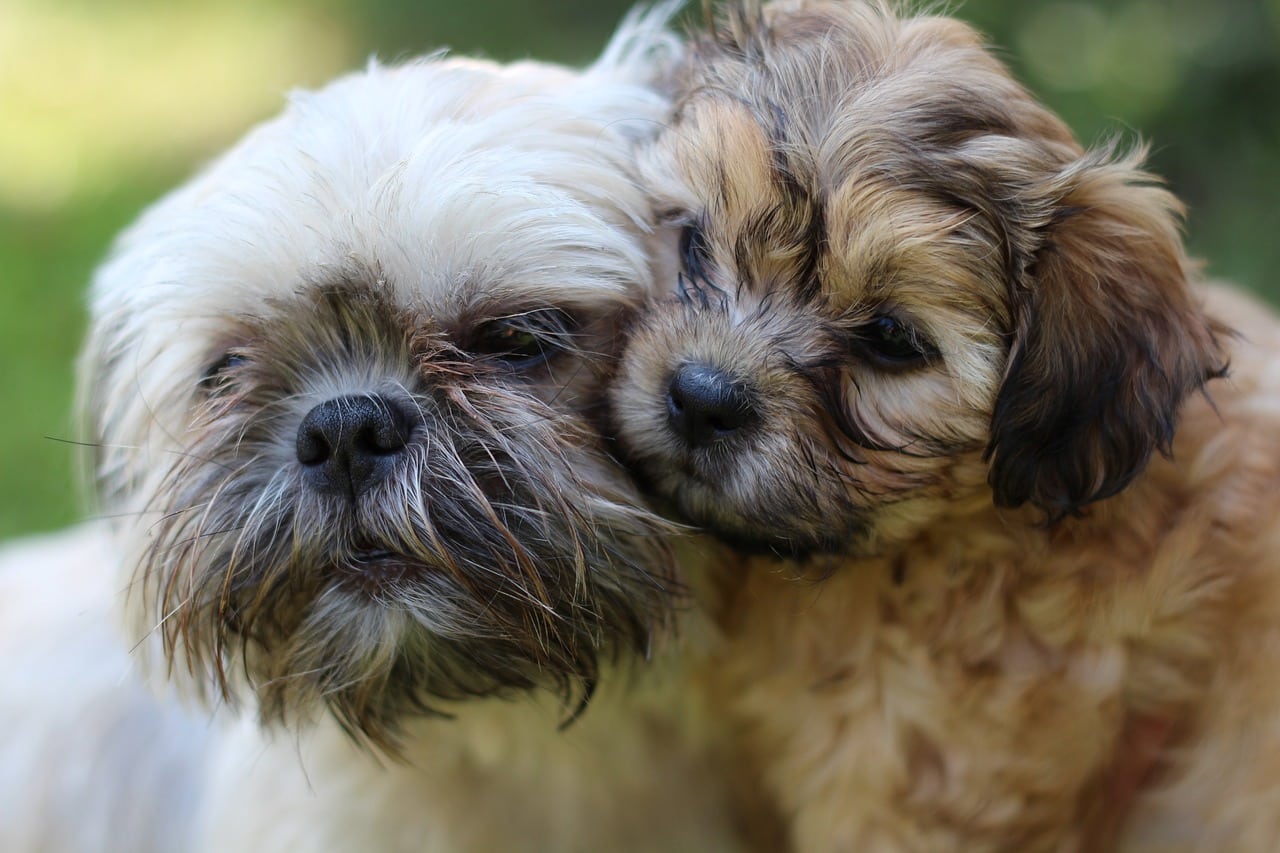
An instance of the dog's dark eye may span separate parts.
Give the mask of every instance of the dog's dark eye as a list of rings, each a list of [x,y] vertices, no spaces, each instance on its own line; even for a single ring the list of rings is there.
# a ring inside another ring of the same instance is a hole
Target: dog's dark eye
[[[526,368],[542,362],[556,351],[567,348],[571,331],[569,319],[563,312],[553,309],[544,309],[492,320],[479,326],[470,341],[468,348],[472,353],[498,359],[510,367]]]
[[[913,367],[927,362],[937,357],[938,350],[913,327],[894,317],[887,315],[880,315],[855,330],[853,344],[856,353],[881,367],[892,369]]]
[[[215,390],[219,387],[239,368],[247,364],[248,358],[240,353],[233,351],[229,351],[207,368],[200,380],[198,385],[207,390]]]
[[[481,328],[473,345],[473,350],[481,354],[497,356],[508,361],[519,361],[540,358],[544,351],[542,340],[533,332],[513,326],[501,321],[496,321]]]
[[[686,274],[695,282],[705,280],[707,275],[707,268],[710,262],[710,249],[701,227],[695,224],[688,224],[682,229],[680,237],[680,254]]]

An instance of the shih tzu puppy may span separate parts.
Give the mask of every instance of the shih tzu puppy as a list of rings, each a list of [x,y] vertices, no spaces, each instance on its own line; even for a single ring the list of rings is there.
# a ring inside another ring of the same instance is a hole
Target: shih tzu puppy
[[[583,73],[530,61],[509,66],[437,56],[395,67],[375,65],[292,102],[197,178],[143,214],[95,278],[84,382],[101,502],[113,532],[90,528],[4,558],[4,642],[35,649],[35,665],[5,670],[5,850],[720,850],[734,846],[710,735],[664,641],[684,592],[665,539],[673,528],[648,510],[596,430],[624,324],[665,273],[652,267],[650,205],[634,175],[633,147],[667,118],[659,83],[678,49],[664,26],[669,7],[627,22],[601,59]],[[105,628],[116,603],[128,606],[134,658],[218,710],[214,715],[150,697]],[[653,658],[629,673],[626,660]]]
[[[693,47],[673,119],[641,162],[659,213],[680,228],[681,269],[632,335],[612,394],[619,445],[631,465],[680,518],[704,526],[728,546],[713,570],[730,593],[715,612],[729,644],[714,671],[722,713],[785,819],[796,850],[894,850],[1271,849],[1280,834],[1280,328],[1264,306],[1200,280],[1180,241],[1180,203],[1141,168],[1141,155],[1081,148],[1064,124],[1017,84],[964,23],[869,3],[785,0],[767,5],[735,4]]]

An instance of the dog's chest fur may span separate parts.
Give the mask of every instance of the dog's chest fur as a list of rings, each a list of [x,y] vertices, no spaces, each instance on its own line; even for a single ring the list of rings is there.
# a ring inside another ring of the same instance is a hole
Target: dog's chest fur
[[[405,764],[383,763],[357,751],[347,737],[327,722],[295,742],[286,735],[269,742],[251,720],[242,721],[227,733],[212,771],[211,796],[199,834],[206,850],[267,849],[302,851],[365,850],[375,851],[545,850],[566,851],[723,851],[736,849],[719,754],[687,666],[696,656],[666,656],[648,669],[609,673],[587,712],[565,731],[557,730],[565,712],[553,701],[522,697],[509,701],[489,700],[460,706],[454,720],[423,720],[409,725]]]
[[[1257,778],[1280,763],[1254,757],[1263,744],[1280,743],[1274,668],[1280,661],[1280,536],[1280,458],[1272,447],[1280,428],[1280,371],[1268,357],[1278,332],[1228,310],[1229,320],[1249,336],[1233,357],[1233,378],[1186,406],[1172,460],[1158,459],[1124,495],[1094,507],[1087,517],[1047,529],[1016,513],[991,509],[940,521],[914,543],[888,556],[798,568],[760,560],[723,567],[744,577],[720,617],[729,638],[717,688],[766,784],[789,816],[798,849],[953,849],[959,839],[964,849],[1087,849],[1110,790],[1112,768],[1124,760],[1134,726],[1153,720],[1172,726],[1172,741],[1153,767],[1124,840],[1130,845],[1203,843],[1216,837],[1244,840],[1261,812],[1229,792],[1257,789]],[[1275,831],[1277,820],[1252,832]]]

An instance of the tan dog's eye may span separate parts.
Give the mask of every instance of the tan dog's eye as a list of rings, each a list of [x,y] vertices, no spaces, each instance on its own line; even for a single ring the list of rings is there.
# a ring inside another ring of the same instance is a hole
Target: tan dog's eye
[[[695,224],[688,224],[683,228],[680,238],[680,253],[685,271],[690,279],[696,283],[706,280],[707,268],[710,258],[710,250],[703,231],[701,227]]]
[[[878,315],[869,322],[857,328],[854,333],[853,348],[856,354],[877,366],[888,369],[901,369],[919,366],[936,358],[939,354],[936,348],[912,326],[890,315]]]

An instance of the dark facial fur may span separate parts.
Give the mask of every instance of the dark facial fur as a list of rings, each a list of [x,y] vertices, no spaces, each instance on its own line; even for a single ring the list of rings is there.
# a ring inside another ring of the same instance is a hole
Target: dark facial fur
[[[377,287],[349,281],[311,291],[242,320],[230,360],[201,384],[187,452],[173,459],[160,494],[165,501],[142,572],[167,618],[160,629],[170,650],[194,667],[214,666],[224,682],[227,663],[243,655],[267,718],[283,717],[322,699],[350,730],[384,741],[405,713],[430,710],[432,703],[548,685],[568,697],[589,689],[599,673],[600,657],[617,651],[642,652],[670,588],[658,523],[632,502],[603,459],[584,420],[563,405],[585,406],[601,377],[594,366],[611,348],[613,312],[589,318],[561,337],[543,363],[523,370],[465,348],[481,319],[461,318],[453,329],[435,320],[420,306],[396,306]],[[409,444],[386,476],[360,495],[328,494],[306,487],[303,467],[289,459],[298,425],[296,398],[332,381],[327,365],[379,377],[366,388],[412,412]],[[511,317],[517,306],[483,305],[484,317]]]

